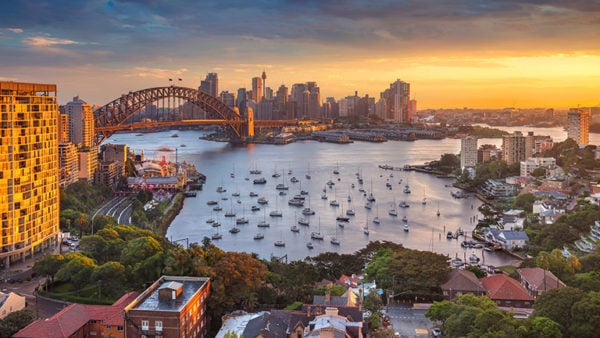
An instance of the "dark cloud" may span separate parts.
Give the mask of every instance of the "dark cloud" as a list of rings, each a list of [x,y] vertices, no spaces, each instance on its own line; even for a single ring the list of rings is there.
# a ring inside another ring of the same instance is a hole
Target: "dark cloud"
[[[0,28],[22,28],[24,37],[41,36],[76,41],[61,58],[48,56],[54,62],[66,63],[88,57],[95,61],[103,62],[110,58],[119,62],[138,61],[164,56],[169,53],[175,58],[180,54],[203,56],[219,55],[227,46],[229,58],[260,54],[264,50],[290,55],[311,54],[305,48],[326,49],[383,52],[395,50],[405,53],[415,53],[438,49],[483,51],[495,45],[516,46],[521,48],[546,46],[550,49],[569,51],[575,48],[600,46],[598,41],[600,3],[595,1],[558,1],[475,0],[461,1],[439,0],[380,0],[376,1],[342,0],[255,0],[209,0],[205,1],[187,0],[22,0],[0,2]],[[7,53],[17,55],[23,50],[4,44],[13,49]]]

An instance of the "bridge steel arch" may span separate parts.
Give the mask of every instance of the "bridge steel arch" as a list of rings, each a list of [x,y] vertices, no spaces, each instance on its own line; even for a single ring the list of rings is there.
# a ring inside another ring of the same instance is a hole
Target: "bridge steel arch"
[[[237,143],[243,142],[248,134],[248,121],[239,115],[239,113],[215,97],[202,91],[191,88],[172,86],[162,87],[148,88],[122,95],[118,98],[99,108],[94,111],[95,121],[95,128],[103,129],[99,127],[112,127],[127,123],[128,119],[147,106],[164,98],[181,98],[195,105],[206,112],[210,118],[221,119],[226,121],[226,131],[232,142]],[[107,138],[114,134],[114,131],[108,130],[102,130],[97,133],[96,141],[98,145],[102,143]]]

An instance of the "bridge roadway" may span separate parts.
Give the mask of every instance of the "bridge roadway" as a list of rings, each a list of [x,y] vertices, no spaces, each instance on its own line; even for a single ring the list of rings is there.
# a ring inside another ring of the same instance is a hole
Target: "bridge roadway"
[[[118,131],[163,127],[171,127],[195,125],[227,125],[233,123],[233,120],[215,119],[194,119],[190,120],[164,121],[139,122],[125,123],[118,125],[100,126],[96,126],[95,129],[97,133],[110,133]],[[316,123],[318,121],[310,120],[254,120],[254,124],[255,128],[272,128],[288,126],[304,126]],[[241,119],[240,123],[244,122]]]

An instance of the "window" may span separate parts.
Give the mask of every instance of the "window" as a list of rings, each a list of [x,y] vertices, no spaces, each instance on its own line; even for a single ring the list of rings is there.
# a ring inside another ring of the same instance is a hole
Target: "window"
[[[158,331],[162,331],[163,327],[162,325],[162,321],[155,321],[155,330]]]
[[[124,328],[122,327],[124,326],[117,326],[117,330],[118,332],[122,332]]]
[[[147,320],[142,320],[141,323],[142,330],[149,330],[149,321]]]

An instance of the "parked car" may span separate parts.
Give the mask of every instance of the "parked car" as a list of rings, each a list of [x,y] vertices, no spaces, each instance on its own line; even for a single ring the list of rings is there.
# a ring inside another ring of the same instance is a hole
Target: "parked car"
[[[437,328],[432,328],[431,331],[431,335],[434,337],[442,337],[442,333],[440,329],[436,327]]]

